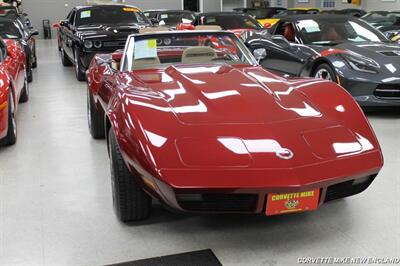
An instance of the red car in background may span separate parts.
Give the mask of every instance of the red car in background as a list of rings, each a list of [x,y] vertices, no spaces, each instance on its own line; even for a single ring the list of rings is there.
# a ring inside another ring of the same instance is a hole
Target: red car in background
[[[0,145],[11,145],[16,143],[17,137],[17,128],[15,116],[19,102],[24,102],[28,101],[29,95],[26,67],[26,57],[23,49],[17,41],[13,40],[6,40],[4,41],[0,39]]]
[[[366,118],[358,105],[344,89],[332,82],[307,78],[286,80],[263,69],[247,48],[234,33],[224,31],[182,31],[178,32],[155,32],[130,35],[124,53],[98,54],[93,60],[87,73],[88,89],[88,118],[91,135],[95,138],[107,138],[111,169],[112,188],[114,207],[120,220],[125,222],[144,219],[150,215],[152,197],[177,210],[192,212],[264,213],[269,216],[273,215],[315,210],[323,203],[363,192],[373,181],[384,164],[379,144]],[[235,49],[216,48],[204,45],[206,38],[235,45]]]

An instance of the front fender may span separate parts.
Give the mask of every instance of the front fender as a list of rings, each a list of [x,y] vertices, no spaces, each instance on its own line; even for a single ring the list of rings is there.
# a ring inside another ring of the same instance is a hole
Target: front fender
[[[343,126],[351,130],[355,133],[358,134],[369,141],[375,149],[380,150],[383,166],[383,158],[380,145],[372,128],[362,109],[361,108],[350,94],[343,88],[337,84],[329,81],[316,79],[315,81],[306,86],[302,87],[299,89],[307,98],[311,100],[320,111],[322,115],[327,117],[327,119],[333,119]]]

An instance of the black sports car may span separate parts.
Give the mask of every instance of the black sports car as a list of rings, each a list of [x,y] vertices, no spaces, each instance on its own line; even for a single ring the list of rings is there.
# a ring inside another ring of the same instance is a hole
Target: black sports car
[[[150,19],[153,24],[158,24],[159,26],[174,27],[181,23],[191,23],[195,18],[195,13],[191,11],[183,10],[161,10],[157,11],[145,11],[144,14]]]
[[[153,25],[140,10],[133,6],[125,5],[95,5],[93,6],[76,7],[71,10],[66,20],[61,21],[59,25],[55,25],[58,29],[58,33],[59,49],[61,52],[62,65],[67,66],[75,65],[75,70],[76,76],[79,81],[83,81],[86,77],[85,73],[92,59],[96,53],[102,53],[113,52],[116,50],[124,48],[127,37],[131,34],[136,33],[142,28]]]
[[[321,14],[329,14],[344,15],[353,16],[359,18],[367,14],[367,12],[361,9],[357,9],[349,8],[348,9],[336,10],[325,10],[321,11]]]
[[[263,8],[235,8],[234,11],[251,15],[252,16],[256,19],[258,20],[262,20],[271,18],[276,15],[285,10],[286,10],[286,8],[280,7],[267,7]]]
[[[333,15],[305,15],[301,16],[289,16],[281,19],[270,31],[276,36],[260,35],[253,32],[244,36],[247,45],[259,60],[264,68],[296,76],[309,76],[332,80],[340,84],[351,93],[361,106],[400,106],[400,45],[390,42],[385,35],[360,19],[345,16]]]
[[[362,19],[381,31],[382,32],[390,39],[391,39],[395,36],[400,34],[400,12],[377,11],[373,11],[375,12],[370,12],[363,16]]]
[[[26,64],[27,68],[27,76],[28,82],[32,82],[33,80],[32,68],[37,67],[36,48],[36,42],[34,36],[39,34],[37,30],[31,30],[26,27],[18,18],[6,18],[0,17],[0,37],[4,39],[14,39],[19,40],[19,42],[23,48],[25,52],[27,60]]]
[[[0,16],[14,19],[18,18],[24,25],[30,29],[33,29],[33,27],[29,18],[28,19],[28,14],[24,13],[21,13],[19,9],[18,8],[14,6],[7,5],[5,6],[0,6]]]

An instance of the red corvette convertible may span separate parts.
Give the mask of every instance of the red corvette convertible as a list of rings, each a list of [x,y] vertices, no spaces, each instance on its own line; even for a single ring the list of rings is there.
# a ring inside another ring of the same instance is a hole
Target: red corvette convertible
[[[145,219],[150,215],[152,196],[174,209],[191,212],[222,212],[261,213],[272,215],[315,210],[323,203],[362,192],[371,184],[383,165],[383,159],[379,144],[365,116],[351,96],[339,86],[329,81],[310,79],[298,79],[286,80],[263,69],[249,51],[234,33],[217,31],[184,31],[143,33],[129,36],[124,52],[97,55],[93,60],[87,74],[88,79],[88,116],[90,132],[94,138],[107,138],[110,161],[114,205],[118,218],[124,222]],[[235,45],[235,49],[218,49],[207,46],[201,46],[206,38]]]
[[[24,102],[28,101],[29,93],[27,80],[26,65],[25,66],[26,59],[24,51],[17,41],[11,40],[6,40],[4,41],[0,39],[0,145],[10,145],[15,144],[17,137],[17,131],[15,115],[18,102]]]

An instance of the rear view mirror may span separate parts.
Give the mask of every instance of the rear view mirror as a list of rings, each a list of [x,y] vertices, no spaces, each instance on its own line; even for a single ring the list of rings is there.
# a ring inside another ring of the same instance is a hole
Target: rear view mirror
[[[259,62],[267,57],[267,52],[265,48],[258,48],[253,51],[253,54],[256,59],[258,63],[261,63]]]

